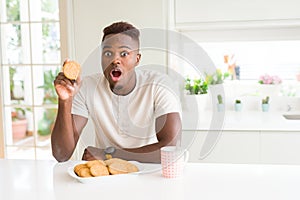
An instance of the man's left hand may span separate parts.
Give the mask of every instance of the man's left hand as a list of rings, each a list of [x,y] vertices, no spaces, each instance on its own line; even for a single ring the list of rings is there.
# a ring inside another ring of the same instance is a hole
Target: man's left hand
[[[103,160],[105,159],[104,150],[94,147],[90,146],[88,146],[84,151],[82,158],[82,160],[88,160],[86,161],[95,160]]]

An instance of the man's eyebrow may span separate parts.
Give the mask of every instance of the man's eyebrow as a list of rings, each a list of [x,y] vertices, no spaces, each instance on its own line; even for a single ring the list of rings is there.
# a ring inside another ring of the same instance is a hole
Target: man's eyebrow
[[[128,46],[124,45],[124,46],[117,47],[120,49],[121,48],[126,48],[131,50],[132,49]]]
[[[106,48],[112,48],[112,46],[106,45],[105,45],[101,48],[105,49]]]
[[[132,50],[132,48],[128,46],[124,45],[122,46],[117,47],[120,49],[125,48]],[[107,48],[111,48],[113,47],[109,45],[105,45],[101,48],[103,49]]]

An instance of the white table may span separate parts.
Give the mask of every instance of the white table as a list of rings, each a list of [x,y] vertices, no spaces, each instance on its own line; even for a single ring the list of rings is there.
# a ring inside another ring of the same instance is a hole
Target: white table
[[[265,200],[270,199],[275,200],[280,199],[285,200],[300,199],[300,166],[276,165],[256,165],[234,164],[214,164],[190,163],[186,166],[184,176],[180,179],[166,179],[161,176],[160,170],[155,172],[126,178],[125,176],[119,179],[114,178],[113,181],[100,182],[96,184],[84,184],[79,182],[68,175],[67,168],[73,165],[75,162],[58,163],[51,161],[15,160],[0,160],[0,200],[15,200],[22,199],[39,200],[58,200],[62,199],[69,200],[81,199],[79,200],[100,199],[110,200],[121,199],[135,199],[148,200],[170,199],[174,200],[178,199],[217,200],[223,199],[252,200]],[[145,164],[146,169],[159,169],[160,165],[153,165]]]

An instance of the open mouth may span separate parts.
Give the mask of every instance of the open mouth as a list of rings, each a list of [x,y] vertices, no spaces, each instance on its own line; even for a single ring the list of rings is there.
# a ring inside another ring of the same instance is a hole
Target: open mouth
[[[113,81],[118,81],[122,74],[121,70],[116,68],[117,69],[113,69],[110,74]]]

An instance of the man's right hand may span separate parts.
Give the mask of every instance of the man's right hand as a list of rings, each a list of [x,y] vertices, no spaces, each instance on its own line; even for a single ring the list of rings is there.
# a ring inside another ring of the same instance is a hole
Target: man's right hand
[[[54,79],[54,84],[56,92],[58,95],[59,99],[63,100],[67,100],[74,97],[73,96],[78,92],[81,82],[81,79],[80,74],[75,81],[72,81],[65,77],[65,75],[61,71],[57,76],[55,80]]]

